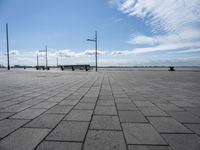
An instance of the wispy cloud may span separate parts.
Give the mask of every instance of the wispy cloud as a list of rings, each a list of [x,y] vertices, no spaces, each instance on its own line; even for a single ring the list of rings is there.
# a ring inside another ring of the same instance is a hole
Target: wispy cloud
[[[169,51],[176,51],[178,50],[181,54],[181,51],[185,52],[199,52],[193,49],[200,49],[200,25],[199,27],[200,21],[200,1],[198,0],[138,0],[109,0],[109,2],[112,6],[116,6],[119,11],[130,16],[137,17],[141,18],[144,22],[152,28],[152,35],[147,35],[140,33],[133,33],[127,42],[134,45],[133,53],[144,53],[148,52]],[[116,53],[119,55],[123,54],[123,52]]]
[[[117,7],[121,12],[129,15],[130,16],[134,16],[142,18],[145,22],[151,26],[154,32],[155,31],[160,30],[168,32],[179,32],[183,28],[189,26],[191,26],[191,24],[195,25],[199,22],[200,14],[200,1],[198,0],[145,0],[109,0],[110,4],[117,6]]]

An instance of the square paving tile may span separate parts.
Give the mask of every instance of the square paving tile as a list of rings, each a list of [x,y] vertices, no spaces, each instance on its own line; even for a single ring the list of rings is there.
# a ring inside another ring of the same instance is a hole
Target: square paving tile
[[[107,101],[103,101],[99,100],[97,103],[98,107],[99,105],[104,106],[115,106],[115,104],[114,100]]]
[[[83,100],[82,98],[80,102],[85,103],[91,102],[92,103],[96,103],[97,99],[96,97],[84,97]]]
[[[137,105],[135,106],[142,107],[151,107],[155,106],[155,105],[148,101],[135,101],[133,102]]]
[[[200,137],[199,137],[194,134],[164,134],[162,135],[172,148],[176,150],[199,150],[200,148]]]
[[[2,120],[14,114],[15,113],[0,113],[0,120]]]
[[[33,106],[33,107],[30,108],[44,108],[48,109],[52,107],[58,103],[46,102],[42,102],[38,104]]]
[[[177,121],[171,117],[148,117],[148,119],[153,126],[159,131],[157,132],[164,133],[191,133],[191,131],[186,128],[181,124]]]
[[[75,105],[80,101],[78,100],[64,100],[60,102],[59,105]]]
[[[46,139],[48,140],[67,141],[74,141],[83,142],[85,136],[89,123],[90,122],[76,122],[62,121],[48,136]]]
[[[3,150],[33,150],[42,140],[49,132],[51,130],[47,129],[43,129],[29,128],[20,128],[20,129],[10,135],[2,140],[1,142],[0,140],[0,148]]]
[[[86,150],[127,150],[125,142],[123,135],[124,134],[120,131],[101,131],[89,130],[87,135],[86,137],[86,141],[85,141],[83,149]]]
[[[27,109],[23,111],[16,114],[10,117],[13,118],[28,119],[32,119],[38,116],[47,110],[45,109]]]
[[[200,107],[193,108],[189,107],[184,107],[184,109],[193,114],[200,117]]]
[[[118,111],[120,120],[120,122],[148,122],[144,116],[138,111]]]
[[[78,103],[75,107],[74,109],[80,109],[93,110],[95,106],[95,103]]]
[[[161,137],[158,133],[151,125],[152,124],[142,123],[122,123],[123,131],[124,132],[127,143],[128,144],[145,144],[158,145],[162,145],[166,144],[162,137]]]
[[[168,114],[169,114],[174,118],[180,122],[183,123],[200,123],[200,118],[196,116],[191,113],[187,112],[168,112]]]
[[[141,112],[145,115],[143,116],[169,116],[169,115],[165,113],[165,112],[160,109],[156,107],[142,107],[140,108]]]
[[[100,129],[115,130],[121,130],[120,124],[118,116],[106,116],[94,115],[91,122],[90,129]]]
[[[94,114],[107,115],[117,115],[116,107],[114,106],[97,106],[95,110]]]
[[[130,150],[173,150],[168,146],[149,146],[135,145],[129,145],[128,148]]]
[[[63,119],[66,120],[70,120],[74,121],[72,120],[77,121],[90,121],[91,119],[91,118],[93,111],[91,110],[73,110]]]
[[[82,144],[83,143],[81,143],[75,142],[77,143],[71,142],[64,142],[48,141],[43,141],[36,150],[81,150]]]
[[[0,111],[1,112],[18,112],[24,110],[32,105],[20,105],[16,104],[18,105],[14,105],[6,108]]]
[[[185,126],[191,130],[195,133],[199,135],[200,135],[200,124],[184,124],[184,126]]]
[[[66,114],[71,110],[72,106],[62,105],[57,105],[53,107],[46,112],[44,113],[49,113],[62,114]]]
[[[1,121],[0,122],[0,138],[6,137],[5,136],[19,128],[23,125],[28,122],[28,120],[24,120],[20,119],[21,120],[13,119],[5,119]]]
[[[157,106],[161,109],[165,111],[183,111],[185,110],[181,108],[176,106],[177,105],[171,104],[157,104]]]
[[[116,103],[117,107],[117,110],[137,110],[137,107],[132,103]]]
[[[116,98],[115,96],[115,102],[118,103],[132,103],[131,99],[127,98],[119,97]]]
[[[26,125],[26,127],[30,127],[41,128],[54,128],[64,116],[65,115],[59,114],[42,114],[42,115],[36,118]]]

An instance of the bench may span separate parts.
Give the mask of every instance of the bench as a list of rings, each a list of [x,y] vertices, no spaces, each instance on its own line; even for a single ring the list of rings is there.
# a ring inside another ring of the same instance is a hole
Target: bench
[[[87,71],[91,69],[91,66],[87,64],[83,64],[85,65],[60,65],[60,69],[63,71],[66,69],[72,69],[70,70],[75,71],[75,69],[83,70]]]
[[[36,66],[36,70],[46,70],[44,69],[49,70],[50,70],[50,67],[40,66]]]
[[[170,66],[168,71],[175,71],[175,70],[173,66]]]

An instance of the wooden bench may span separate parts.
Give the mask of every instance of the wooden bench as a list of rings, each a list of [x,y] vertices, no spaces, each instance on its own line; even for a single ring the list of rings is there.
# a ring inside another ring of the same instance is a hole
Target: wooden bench
[[[61,70],[64,71],[66,69],[71,69],[73,71],[76,69],[83,70],[87,71],[91,69],[91,66],[88,64],[84,64],[82,65],[60,65]]]

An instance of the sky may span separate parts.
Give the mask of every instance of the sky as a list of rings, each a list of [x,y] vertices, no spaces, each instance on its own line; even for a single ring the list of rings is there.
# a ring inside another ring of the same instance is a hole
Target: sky
[[[6,56],[6,33],[5,26],[8,22],[9,30],[10,56],[10,61],[11,65],[28,65],[35,66],[37,53],[39,53],[39,59],[40,65],[45,65],[45,55],[39,50],[44,50],[46,44],[48,48],[48,61],[49,65],[56,65],[56,57],[58,60],[59,64],[95,64],[94,47],[94,42],[85,41],[89,38],[93,40],[96,29],[98,33],[98,65],[103,66],[162,66],[160,65],[169,66],[173,65],[178,66],[200,66],[200,0],[0,0],[0,64],[7,65]]]

